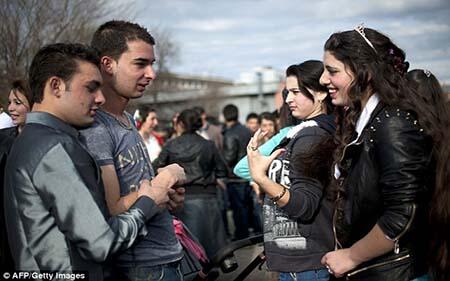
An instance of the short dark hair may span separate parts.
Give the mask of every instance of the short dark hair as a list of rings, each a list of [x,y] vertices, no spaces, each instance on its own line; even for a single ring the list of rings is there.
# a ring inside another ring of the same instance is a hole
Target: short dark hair
[[[100,59],[96,50],[88,46],[81,44],[67,43],[58,43],[45,46],[39,50],[33,59],[29,71],[29,84],[31,89],[32,101],[38,103],[42,102],[43,98],[45,84],[50,77],[55,76],[61,78],[66,83],[70,81],[73,76],[78,70],[78,65],[79,61],[85,61],[93,64],[98,68],[100,61]]]
[[[257,119],[259,118],[258,114],[257,114],[253,112],[252,112],[248,114],[246,118],[246,121],[249,121],[251,119]]]
[[[201,115],[205,113],[206,113],[204,108],[200,106],[196,106],[192,108],[194,110],[200,114]]]
[[[114,21],[109,21],[101,25],[95,32],[91,41],[91,46],[97,49],[101,57],[102,56],[109,56],[116,60],[118,60],[122,54],[128,50],[128,42],[130,41],[141,40],[151,45],[155,45],[155,41],[151,34],[147,30],[147,29],[135,23],[113,20]]]
[[[196,111],[192,109],[187,109],[182,111],[179,115],[177,119],[177,122],[181,122],[183,124],[184,128],[184,133],[194,133],[202,127],[202,122],[200,114]]]
[[[228,121],[237,121],[238,119],[238,109],[235,105],[231,104],[227,104],[223,109],[223,115],[225,120]]]
[[[29,107],[30,110],[33,104],[33,100],[31,94],[31,93],[28,82],[26,80],[20,79],[16,79],[18,80],[14,80],[11,84],[11,90],[16,97],[17,98],[20,100],[19,96],[18,98],[16,92],[18,92],[24,95],[28,102],[30,109]]]
[[[277,119],[276,121],[276,117],[273,113],[269,112],[264,112],[260,114],[258,118],[258,121],[261,125],[262,119],[271,121],[276,125]]]

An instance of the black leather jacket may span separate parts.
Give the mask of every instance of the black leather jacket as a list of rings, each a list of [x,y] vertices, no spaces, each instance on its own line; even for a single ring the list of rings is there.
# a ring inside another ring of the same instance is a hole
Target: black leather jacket
[[[5,180],[5,215],[9,241],[17,270],[26,271],[54,271],[70,273],[75,270],[88,271],[90,280],[103,280],[102,263],[112,254],[130,247],[137,238],[146,234],[145,221],[158,212],[158,206],[148,197],[140,197],[128,211],[117,216],[109,218],[99,168],[91,156],[78,140],[78,131],[52,115],[42,112],[35,112],[27,114],[27,123],[13,145],[6,165]]]
[[[0,200],[1,204],[0,213],[0,268],[5,271],[14,271],[14,265],[13,260],[9,246],[8,241],[6,229],[6,225],[3,206],[4,198],[4,174],[6,165],[6,161],[10,150],[13,143],[18,133],[18,127],[11,127],[9,128],[5,128],[0,130]]]
[[[425,274],[425,248],[427,244],[426,231],[426,220],[427,208],[434,185],[434,163],[432,155],[432,139],[424,133],[413,114],[393,107],[386,107],[380,103],[373,112],[368,124],[355,144],[347,146],[341,161],[345,171],[340,183],[344,186],[345,194],[340,194],[342,199],[338,205],[344,212],[335,212],[335,222],[337,239],[345,249],[363,238],[377,223],[388,239],[395,241],[395,246],[399,252],[408,249],[412,257],[414,275]],[[382,258],[393,255],[393,251]],[[349,175],[344,175],[347,169]]]
[[[246,148],[252,136],[251,131],[241,124],[237,122],[229,128],[224,129],[223,150],[223,156],[227,165],[231,172],[240,159],[246,156],[247,152]],[[229,175],[229,179],[232,181],[244,181],[238,177],[230,172]]]
[[[214,142],[207,140],[197,134],[184,134],[166,143],[157,159],[153,162],[153,167],[157,169],[175,162],[184,168],[187,178],[187,182],[183,185],[186,189],[186,195],[201,194],[216,194],[217,189],[216,182],[216,178],[225,178],[227,175],[227,168],[225,163],[214,143]]]

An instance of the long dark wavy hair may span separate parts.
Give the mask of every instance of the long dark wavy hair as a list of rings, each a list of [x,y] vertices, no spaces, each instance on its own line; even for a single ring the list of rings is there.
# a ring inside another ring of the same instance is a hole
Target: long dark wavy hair
[[[326,41],[324,50],[330,52],[335,58],[343,63],[352,73],[354,78],[349,87],[348,92],[350,103],[345,111],[341,109],[338,115],[339,119],[336,137],[337,135],[338,148],[335,154],[335,159],[340,159],[344,148],[351,140],[355,133],[356,122],[361,113],[362,109],[361,100],[366,97],[368,92],[375,92],[379,95],[381,102],[390,105],[396,105],[405,110],[416,110],[419,103],[417,97],[413,93],[406,80],[404,75],[409,65],[405,60],[405,52],[399,48],[386,36],[372,29],[366,28],[364,30],[368,40],[374,45],[375,51],[356,30],[335,33]],[[344,167],[339,166],[342,173],[346,172]]]
[[[437,158],[436,185],[430,206],[430,214],[429,212],[431,241],[430,248],[430,263],[436,276],[435,280],[450,280],[450,196],[450,166],[448,162],[450,159],[450,108],[446,101],[446,97],[438,80],[429,70],[415,69],[407,73],[406,77],[411,86],[417,91],[424,104],[432,105],[434,109],[430,113],[434,121],[430,130],[435,142],[435,158]]]
[[[437,161],[436,180],[436,191],[445,189],[448,196],[449,180],[450,171],[446,163],[450,157],[448,132],[450,128],[441,125],[448,122],[445,117],[435,115],[436,104],[424,102],[424,94],[417,91],[408,81],[405,75],[410,64],[405,61],[405,53],[386,36],[375,30],[368,28],[364,28],[365,35],[372,44],[373,48],[367,43],[361,34],[354,30],[335,33],[326,41],[324,50],[329,52],[352,72],[354,78],[349,87],[348,94],[350,103],[347,109],[340,109],[336,139],[338,146],[334,154],[335,161],[344,177],[347,172],[338,160],[342,156],[344,148],[351,140],[355,133],[355,125],[362,111],[361,100],[366,97],[368,93],[377,93],[382,103],[388,105],[394,105],[404,110],[414,113],[425,132],[432,137],[434,145],[433,153]],[[436,266],[435,270],[439,276],[445,268],[448,272],[449,265],[448,242],[444,239],[437,242],[440,253],[432,257],[435,260],[431,263]],[[441,206],[442,210],[436,213],[436,220],[446,219],[446,223],[440,221],[439,225],[446,224],[448,230],[448,203],[446,207]],[[332,190],[335,196],[339,191],[345,197],[345,190],[334,183]],[[441,277],[436,280],[449,280]]]

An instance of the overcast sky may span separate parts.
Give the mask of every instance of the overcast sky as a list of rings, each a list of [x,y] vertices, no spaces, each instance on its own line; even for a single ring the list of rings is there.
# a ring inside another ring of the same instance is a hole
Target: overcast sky
[[[139,11],[136,21],[146,27],[151,31],[152,27],[158,26],[169,30],[180,48],[180,57],[177,64],[172,65],[171,69],[178,73],[216,76],[236,80],[241,72],[247,72],[258,66],[271,66],[282,71],[291,64],[298,63],[308,59],[322,59],[324,42],[333,32],[351,29],[363,21],[366,27],[374,28],[387,35],[407,53],[407,59],[411,65],[410,69],[417,68],[426,68],[433,72],[441,82],[450,83],[450,0],[360,0],[356,1],[344,0],[325,1],[319,0],[310,1],[300,0],[226,0],[222,1],[206,0],[139,0],[134,2],[137,6]]]

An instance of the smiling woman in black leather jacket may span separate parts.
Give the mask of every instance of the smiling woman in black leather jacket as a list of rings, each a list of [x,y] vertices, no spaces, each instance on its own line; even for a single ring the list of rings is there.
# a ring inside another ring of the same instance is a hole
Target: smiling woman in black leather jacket
[[[374,30],[360,26],[353,30],[333,34],[326,42],[324,60],[325,69],[320,82],[327,87],[335,105],[346,108],[337,136],[339,144],[336,154],[335,176],[337,180],[335,191],[337,197],[333,225],[336,241],[336,250],[325,255],[322,261],[335,276],[340,277],[346,275],[349,280],[411,280],[419,277],[427,279],[427,217],[432,193],[435,187],[436,166],[442,166],[434,153],[443,145],[439,130],[439,121],[431,113],[433,109],[432,105],[424,104],[420,96],[408,85],[404,75],[408,67],[404,53],[387,37]]]
[[[171,164],[176,163],[183,167],[186,174],[187,180],[184,186],[186,190],[184,208],[176,214],[188,227],[191,232],[196,236],[210,258],[222,247],[225,246],[226,239],[224,227],[217,199],[217,179],[227,177],[227,168],[225,163],[213,141],[207,140],[197,134],[197,130],[201,128],[202,124],[200,115],[195,111],[190,108],[181,112],[177,119],[175,126],[182,134],[176,138],[169,141],[163,148],[159,156],[153,164],[156,169]]]

